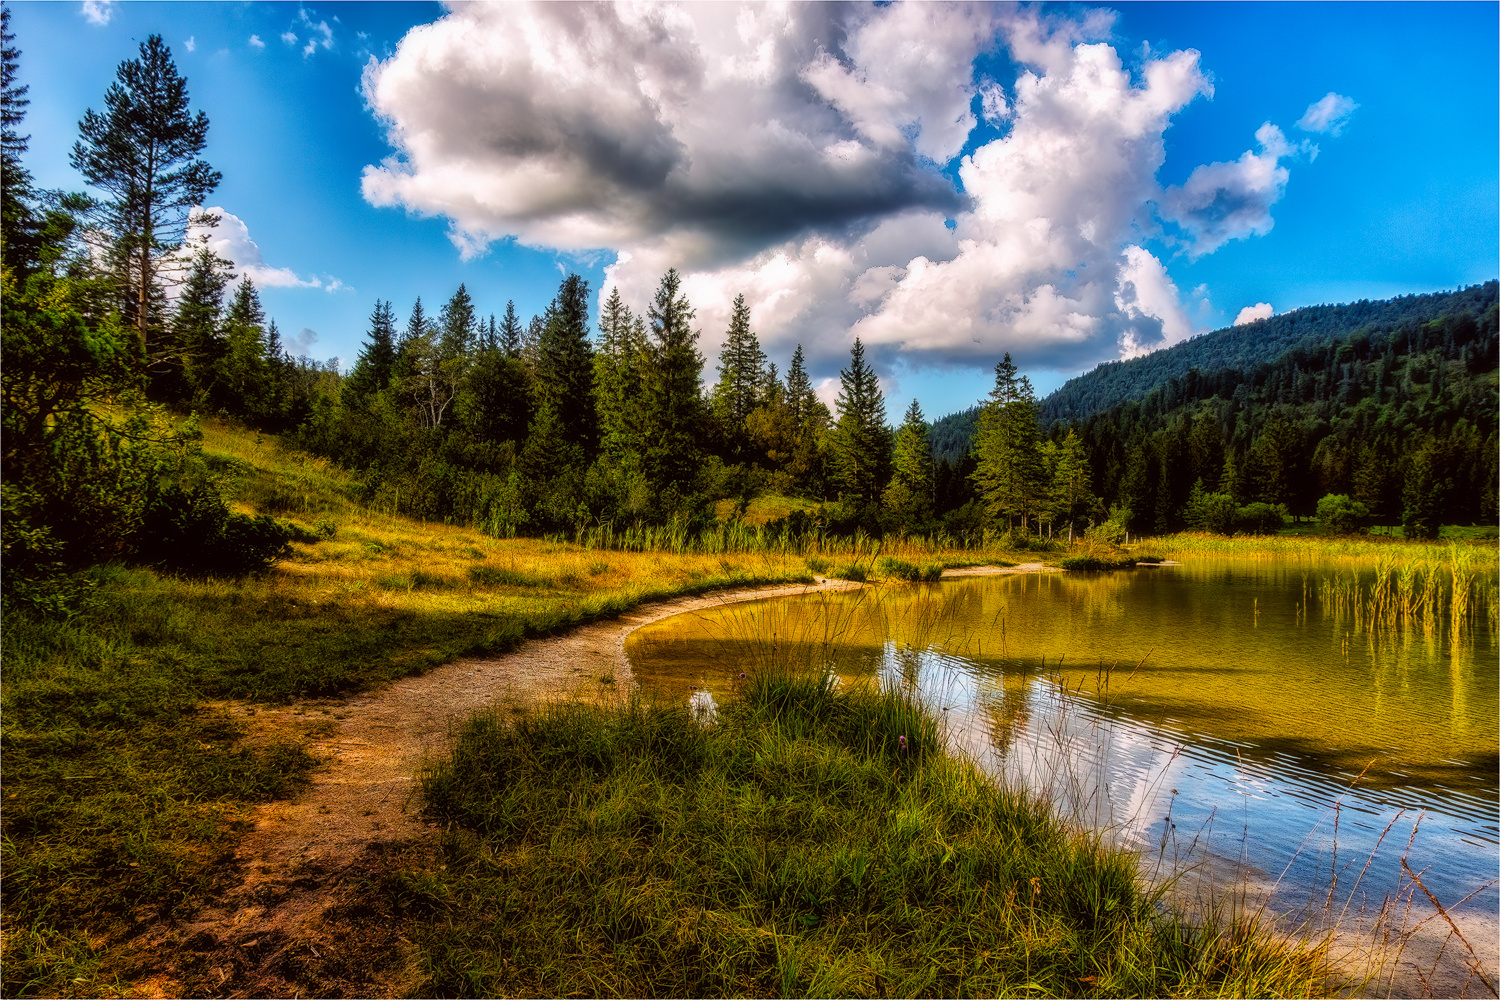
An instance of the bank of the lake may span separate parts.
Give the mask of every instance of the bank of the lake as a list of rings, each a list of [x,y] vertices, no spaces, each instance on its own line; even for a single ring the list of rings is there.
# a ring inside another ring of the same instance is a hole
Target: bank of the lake
[[[732,692],[735,664],[776,658],[834,670],[846,684],[901,683],[943,714],[951,741],[1004,782],[1046,799],[1065,816],[1141,853],[1150,875],[1211,875],[1219,887],[1298,919],[1340,922],[1351,942],[1382,918],[1390,939],[1384,988],[1420,996],[1421,975],[1442,992],[1484,988],[1468,963],[1493,981],[1496,846],[1494,572],[1468,579],[1469,551],[1375,543],[1301,541],[1298,559],[1187,557],[1187,564],[1105,574],[1048,574],[762,603],[663,622],[633,635],[631,653],[641,684],[667,698],[685,700],[691,684],[721,697]],[[1473,956],[1425,899],[1430,888],[1478,950]],[[1221,547],[1274,548],[1284,542],[1235,540]],[[1173,551],[1176,540],[1153,540],[1152,551]]]

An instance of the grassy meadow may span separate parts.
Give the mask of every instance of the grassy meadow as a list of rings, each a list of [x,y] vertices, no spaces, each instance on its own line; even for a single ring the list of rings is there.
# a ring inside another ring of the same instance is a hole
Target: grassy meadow
[[[315,763],[296,740],[257,734],[254,717],[234,705],[337,696],[429,669],[460,656],[504,652],[527,639],[619,612],[646,600],[740,585],[812,580],[808,556],[756,545],[754,531],[713,546],[675,545],[665,536],[643,550],[608,549],[561,540],[497,539],[467,528],[417,522],[368,509],[357,502],[357,483],[326,462],[281,447],[275,439],[206,421],[202,451],[242,511],[288,518],[314,536],[265,574],[241,579],[194,579],[117,566],[97,567],[85,576],[90,595],[81,611],[67,621],[7,618],[3,699],[3,994],[8,995],[115,995],[152,967],[131,945],[156,923],[182,918],[213,893],[254,804],[293,794]],[[918,543],[884,547],[865,539],[826,546],[844,564],[875,578],[882,550],[931,560],[942,555]],[[950,552],[951,565],[986,559],[985,553]]]
[[[1169,915],[1130,879],[1131,866],[938,750],[929,726],[897,692],[843,693],[776,672],[750,681],[746,698],[705,731],[677,711],[630,703],[533,709],[511,725],[480,717],[460,736],[454,759],[425,776],[430,810],[448,828],[439,855],[418,854],[364,887],[367,914],[397,921],[415,945],[421,990],[437,993],[780,993],[1295,994],[1318,990],[1325,972],[1319,949],[1291,951],[1229,919],[1196,927]],[[623,611],[646,600],[739,585],[811,580],[814,574],[885,583],[932,579],[946,566],[1062,558],[1070,553],[964,549],[918,539],[776,539],[747,518],[695,539],[671,530],[622,532],[600,525],[566,539],[498,539],[466,527],[415,522],[360,505],[358,485],[340,470],[262,436],[206,421],[203,453],[243,511],[291,519],[310,537],[265,574],[239,579],[194,579],[111,565],[91,570],[87,604],[68,621],[7,619],[3,700],[3,991],[5,995],[126,995],[158,967],[146,943],[152,928],[186,918],[232,879],[232,854],[256,803],[294,795],[316,763],[297,738],[257,732],[253,705],[339,696]],[[1436,559],[1448,550],[1381,541],[1175,538],[1151,540],[1150,552],[1177,558],[1230,551],[1279,559],[1337,550],[1363,561],[1366,546]],[[554,897],[559,905],[524,919],[522,901]],[[769,520],[797,506],[766,500],[754,513]],[[1078,547],[1072,556],[1119,557]]]

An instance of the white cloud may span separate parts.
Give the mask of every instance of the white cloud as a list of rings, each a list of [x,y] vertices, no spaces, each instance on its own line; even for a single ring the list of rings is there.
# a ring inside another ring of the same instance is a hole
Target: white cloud
[[[1259,303],[1252,306],[1246,306],[1238,314],[1233,322],[1233,326],[1240,326],[1270,318],[1274,315],[1274,310],[1270,303]]]
[[[251,47],[262,51],[266,46],[264,41],[256,34],[252,34],[247,42]]]
[[[1290,146],[1279,128],[1267,121],[1255,133],[1260,152],[1246,151],[1237,161],[1212,163],[1196,167],[1184,184],[1165,190],[1161,205],[1164,216],[1179,225],[1190,238],[1189,256],[1196,258],[1212,252],[1228,241],[1268,233],[1274,224],[1270,209],[1283,196],[1290,170],[1280,165],[1280,160],[1311,149]]]
[[[280,36],[282,41],[289,45],[294,45],[298,42],[298,37],[295,32],[288,30]]]
[[[299,12],[299,20],[307,31],[309,36],[302,50],[302,54],[305,58],[312,55],[320,48],[327,50],[332,49],[334,41],[333,32],[327,21],[314,21],[306,8],[301,8]],[[286,39],[290,34],[292,42],[297,37],[289,30],[282,38]]]
[[[916,4],[850,9],[830,6],[474,4],[410,31],[391,57],[366,64],[366,102],[385,126],[395,153],[364,171],[362,192],[369,203],[448,218],[451,240],[467,258],[503,237],[569,253],[605,248],[617,255],[605,274],[633,307],[644,308],[666,268],[678,267],[709,357],[716,355],[735,294],[745,293],[757,335],[779,365],[801,341],[816,382],[846,366],[852,337],[860,335],[884,376],[895,363],[990,365],[1007,350],[1023,365],[1067,371],[1179,341],[1195,333],[1208,289],[1194,289],[1188,306],[1149,241],[1162,236],[1157,215],[1176,223],[1198,256],[1234,238],[1266,231],[1289,172],[1279,162],[1296,152],[1273,125],[1259,130],[1260,149],[1233,163],[1200,166],[1182,187],[1163,192],[1155,177],[1165,158],[1164,134],[1177,111],[1214,89],[1194,50],[1144,54],[1128,68],[1110,43],[1114,14],[1098,10],[1076,20],[1023,9]],[[1002,42],[1019,71],[1014,82],[975,78],[974,57]],[[975,106],[1006,133],[954,163],[976,125]],[[956,166],[958,186],[937,171]]]
[[[195,36],[190,36],[184,43],[185,50],[190,53],[196,51],[196,43]]]
[[[1299,129],[1316,133],[1325,133],[1335,136],[1339,135],[1359,105],[1351,99],[1330,91],[1326,96],[1309,106],[1305,114],[1296,124]]]
[[[82,0],[80,12],[92,24],[102,26],[107,25],[113,17],[116,0]]]
[[[185,255],[190,254],[190,248],[204,241],[219,256],[231,262],[237,275],[247,276],[260,288],[324,288],[331,292],[347,288],[341,281],[330,276],[321,279],[317,276],[301,277],[289,268],[268,266],[257,243],[251,238],[246,225],[241,219],[217,206],[205,206],[194,214],[205,213],[219,217],[218,225],[210,227],[194,224],[189,229]]]

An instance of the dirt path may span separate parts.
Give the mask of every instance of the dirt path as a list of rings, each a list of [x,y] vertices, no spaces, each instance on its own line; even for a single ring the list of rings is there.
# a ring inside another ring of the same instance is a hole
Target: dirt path
[[[358,995],[401,992],[417,978],[399,956],[411,950],[397,926],[361,909],[359,883],[390,869],[389,856],[432,854],[437,836],[420,817],[417,779],[425,757],[443,751],[455,726],[477,711],[608,687],[623,690],[634,681],[623,649],[625,637],[637,628],[672,615],[736,602],[860,587],[847,581],[819,579],[815,584],[749,588],[651,603],[613,619],[588,624],[563,635],[532,641],[499,658],[460,660],[374,691],[334,700],[304,702],[283,708],[239,707],[257,738],[290,737],[309,740],[308,750],[321,762],[309,786],[295,799],[261,807],[239,848],[221,896],[191,923],[148,935],[138,944],[143,956],[168,954],[167,967],[136,987],[146,995]]]

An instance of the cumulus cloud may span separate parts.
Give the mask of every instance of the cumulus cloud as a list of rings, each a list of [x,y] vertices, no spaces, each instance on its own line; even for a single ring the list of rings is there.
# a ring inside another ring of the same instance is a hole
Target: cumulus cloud
[[[298,36],[294,31],[288,30],[280,36],[282,41],[288,45],[295,45],[298,40]]]
[[[1351,99],[1330,91],[1325,97],[1310,105],[1302,118],[1296,123],[1298,128],[1308,132],[1325,133],[1334,136],[1339,135],[1359,105]]]
[[[248,43],[251,47],[260,50],[264,49],[266,46],[264,41],[256,34],[252,34],[249,38]]]
[[[196,43],[195,36],[190,36],[184,43],[185,50],[190,53],[196,51]]]
[[[333,292],[348,289],[339,279],[329,276],[322,278],[315,276],[301,277],[290,268],[269,266],[265,263],[261,249],[251,237],[247,226],[239,217],[216,206],[207,206],[195,211],[195,218],[202,215],[217,216],[218,224],[210,227],[196,222],[190,225],[184,252],[188,256],[197,245],[205,244],[220,257],[231,262],[237,275],[249,277],[258,288],[313,288]]]
[[[1233,322],[1233,326],[1245,325],[1272,317],[1275,313],[1270,303],[1258,303],[1251,306],[1244,307],[1238,314]]]
[[[1162,200],[1163,215],[1183,228],[1191,240],[1189,255],[1196,258],[1212,252],[1228,241],[1268,233],[1275,223],[1270,208],[1283,197],[1290,171],[1279,162],[1304,150],[1290,145],[1279,128],[1267,121],[1255,133],[1259,151],[1246,151],[1237,161],[1212,163],[1196,167],[1183,185],[1167,189]]]
[[[983,12],[925,5],[872,9],[845,23],[843,9],[820,5],[785,7],[476,4],[409,32],[390,59],[368,63],[364,79],[365,99],[385,123],[398,154],[364,171],[363,192],[368,201],[450,218],[454,242],[469,257],[507,234],[531,245],[577,250],[671,240],[681,267],[735,258],[813,229],[841,229],[915,206],[955,211],[962,200],[949,181],[922,165],[922,157],[950,156],[971,125],[972,59],[984,34]],[[883,61],[894,56],[901,26],[914,36],[914,53],[878,69],[854,63],[850,51]]]
[[[895,363],[991,365],[1006,350],[1021,364],[1066,371],[1181,341],[1197,330],[1163,261],[1146,246],[1172,221],[1196,257],[1231,239],[1267,231],[1296,149],[1269,123],[1256,134],[1261,147],[1232,163],[1200,165],[1180,188],[1163,191],[1156,179],[1173,115],[1214,90],[1195,50],[1140,54],[1127,66],[1110,42],[1114,15],[1044,16],[1031,9],[915,4],[869,7],[803,6],[474,4],[410,31],[389,58],[366,64],[365,100],[387,130],[394,155],[365,169],[361,189],[368,202],[449,219],[451,240],[469,258],[503,237],[564,252],[611,251],[605,282],[642,309],[669,266],[680,270],[710,357],[720,345],[734,295],[745,294],[756,333],[776,360],[802,342],[816,379],[835,388],[853,336],[861,337],[885,377]],[[1002,44],[1019,70],[1015,81],[975,77],[974,59]],[[976,112],[1006,132],[959,159],[978,122]]]
[[[116,0],[83,0],[81,5],[80,12],[91,24],[102,26],[108,24],[113,16]]]

